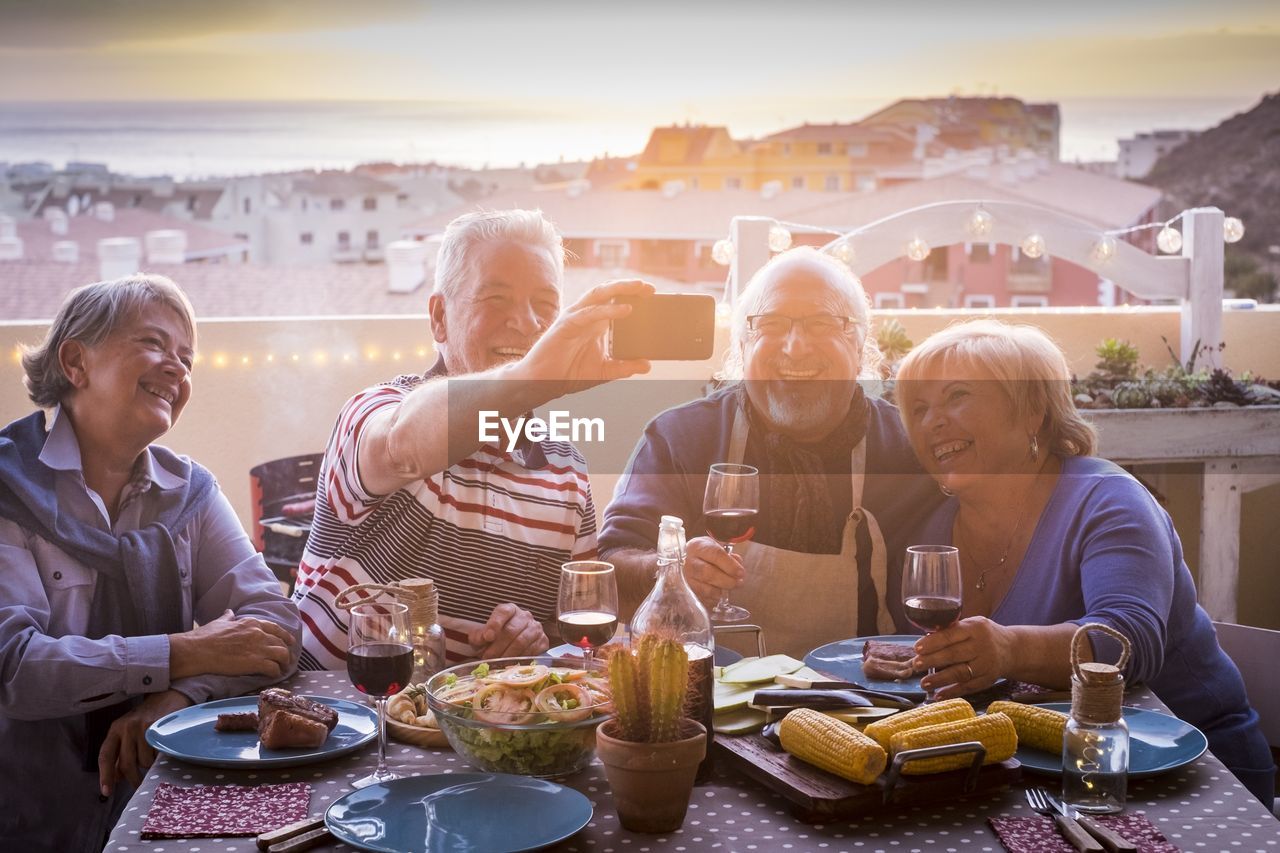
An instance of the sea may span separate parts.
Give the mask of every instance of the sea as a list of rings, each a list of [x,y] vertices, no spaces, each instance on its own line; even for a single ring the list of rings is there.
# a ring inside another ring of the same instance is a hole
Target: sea
[[[507,167],[588,159],[605,154],[628,155],[642,151],[653,124],[640,118],[603,121],[590,114],[498,110],[447,103],[412,101],[263,101],[129,102],[0,102],[0,164],[43,161],[61,169],[68,161],[105,163],[115,172],[142,176],[169,175],[183,179],[278,172],[312,168],[348,168],[363,162],[440,163],[470,168]],[[1206,129],[1253,105],[1256,98],[1159,99],[1099,98],[1061,100],[1061,159],[1067,162],[1116,159],[1118,139],[1157,129]],[[778,116],[768,122],[755,115],[737,122],[730,115],[722,121],[736,138],[757,137],[801,123],[799,118]],[[852,100],[841,114],[808,117],[813,122],[856,121],[893,101]]]

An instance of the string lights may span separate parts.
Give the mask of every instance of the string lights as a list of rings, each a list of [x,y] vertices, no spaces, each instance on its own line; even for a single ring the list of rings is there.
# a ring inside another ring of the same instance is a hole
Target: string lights
[[[927,258],[931,250],[929,244],[918,236],[913,238],[906,244],[905,253],[912,261],[922,261]]]
[[[1044,238],[1039,233],[1033,233],[1023,238],[1020,243],[1020,247],[1022,254],[1031,259],[1037,259],[1043,256],[1046,250],[1046,246]]]
[[[1184,211],[1164,222],[1146,223],[1126,228],[1097,231],[1089,256],[1096,265],[1104,265],[1114,260],[1119,250],[1119,237],[1139,231],[1159,229],[1156,239],[1158,251],[1165,254],[1176,254],[1182,250],[1183,242],[1182,234],[1175,226],[1188,212]],[[865,230],[866,226],[848,231],[839,231],[824,227],[785,222],[780,222],[770,227],[768,238],[769,249],[775,253],[785,251],[793,242],[793,230],[833,235],[834,239],[823,246],[822,250],[851,267],[856,256],[851,240]],[[996,225],[995,217],[980,203],[966,215],[963,225],[966,233],[974,238],[990,237]],[[1022,254],[1031,259],[1043,258],[1049,248],[1043,235],[1034,232],[1025,235],[1018,243]],[[713,244],[712,259],[722,266],[730,266],[737,252],[732,238],[724,238]],[[922,238],[916,235],[904,246],[904,254],[913,261],[924,261],[929,255],[932,247]],[[1238,217],[1225,217],[1223,223],[1223,238],[1225,243],[1236,243],[1243,237],[1245,226]]]
[[[994,219],[991,214],[981,207],[977,207],[969,216],[966,222],[966,230],[972,237],[983,237],[989,235],[993,229]]]
[[[1156,244],[1159,250],[1167,254],[1174,254],[1179,252],[1182,248],[1183,242],[1181,233],[1170,225],[1166,224],[1161,230],[1157,236]]]

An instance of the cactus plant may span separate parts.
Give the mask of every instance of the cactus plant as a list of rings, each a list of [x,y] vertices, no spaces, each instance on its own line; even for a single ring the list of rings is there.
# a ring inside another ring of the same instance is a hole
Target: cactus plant
[[[620,738],[627,741],[657,743],[679,740],[689,671],[687,654],[679,641],[650,634],[640,638],[633,650],[617,648],[608,656],[609,672]]]

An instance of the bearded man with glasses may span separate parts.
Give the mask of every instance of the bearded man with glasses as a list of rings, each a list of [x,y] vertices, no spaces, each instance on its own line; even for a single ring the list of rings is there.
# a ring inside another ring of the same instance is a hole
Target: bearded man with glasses
[[[778,255],[753,277],[737,305],[723,375],[728,382],[707,397],[665,411],[649,423],[610,504],[599,541],[603,558],[615,563],[624,608],[638,604],[652,584],[656,569],[654,546],[661,514],[683,517],[689,537],[685,577],[708,607],[726,590],[733,590],[733,602],[746,606],[765,631],[769,651],[801,656],[823,643],[856,636],[893,633],[900,595],[899,563],[906,546],[905,537],[942,499],[913,456],[894,406],[867,394],[858,379],[878,379],[880,356],[869,330],[869,302],[859,282],[844,263],[805,246]],[[745,463],[760,470],[760,509],[753,539],[726,553],[706,532],[702,501],[709,465],[719,462]]]

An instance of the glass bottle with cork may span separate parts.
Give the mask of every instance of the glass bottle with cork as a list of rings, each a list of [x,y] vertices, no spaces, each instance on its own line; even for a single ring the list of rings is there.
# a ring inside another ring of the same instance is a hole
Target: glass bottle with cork
[[[665,515],[661,519],[657,544],[658,570],[653,588],[637,609],[630,623],[630,631],[633,638],[652,633],[677,639],[682,642],[689,658],[689,682],[686,700],[686,716],[703,724],[707,733],[707,752],[698,770],[695,782],[702,783],[709,779],[713,766],[711,744],[713,736],[714,639],[708,613],[688,584],[683,573],[685,558],[685,534],[682,518]]]
[[[390,584],[361,584],[348,587],[335,598],[335,606],[347,611],[358,603],[371,602],[384,594],[407,606],[413,652],[413,669],[410,678],[410,684],[422,684],[446,666],[444,629],[438,624],[438,593],[431,578],[410,578]]]
[[[1129,755],[1129,731],[1122,712],[1124,681],[1122,671],[1131,654],[1131,644],[1124,635],[1106,625],[1090,623],[1080,627],[1073,636],[1071,660],[1072,670],[1072,709],[1064,734],[1062,799],[1069,806],[1085,814],[1119,813],[1125,806]],[[1122,649],[1119,661],[1115,664],[1080,661],[1091,630],[1103,633],[1118,641]]]

